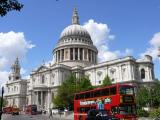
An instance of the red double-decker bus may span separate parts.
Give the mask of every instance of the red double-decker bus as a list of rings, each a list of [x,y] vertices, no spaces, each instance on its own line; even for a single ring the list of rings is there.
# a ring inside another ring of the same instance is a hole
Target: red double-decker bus
[[[27,114],[36,115],[37,113],[37,105],[28,105],[27,107],[26,105],[25,112]]]
[[[4,107],[3,109],[3,113],[10,114],[12,113],[12,107]]]
[[[136,110],[135,95],[134,86],[127,84],[115,84],[113,85],[101,88],[97,88],[93,90],[86,91],[78,93],[75,94],[74,103],[74,120],[85,120],[87,115],[87,113],[90,109],[102,109],[107,111],[112,114],[117,118],[121,120],[136,120]],[[100,107],[101,105],[101,108]]]

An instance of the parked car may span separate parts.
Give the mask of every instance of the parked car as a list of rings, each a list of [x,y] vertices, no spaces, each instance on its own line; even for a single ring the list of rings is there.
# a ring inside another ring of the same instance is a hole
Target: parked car
[[[119,120],[112,115],[112,114],[105,110],[100,110],[92,109],[88,111],[87,115],[86,120]]]

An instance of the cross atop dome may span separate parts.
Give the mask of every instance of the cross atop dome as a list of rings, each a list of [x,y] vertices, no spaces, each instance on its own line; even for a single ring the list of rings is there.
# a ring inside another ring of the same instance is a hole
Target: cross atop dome
[[[79,25],[80,24],[79,21],[78,13],[76,7],[75,7],[73,12],[72,19],[72,24],[78,24]]]

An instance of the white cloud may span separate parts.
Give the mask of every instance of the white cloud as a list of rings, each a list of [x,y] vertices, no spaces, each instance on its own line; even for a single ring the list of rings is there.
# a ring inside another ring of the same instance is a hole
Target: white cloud
[[[149,42],[150,43],[150,47],[146,49],[146,51],[145,52],[140,54],[141,56],[141,57],[147,54],[147,55],[151,55],[153,58],[154,59],[158,59],[158,55],[157,57],[158,53],[158,47],[160,47],[160,32],[156,33],[155,33]]]
[[[5,71],[0,71],[0,85],[3,86],[6,80],[7,82],[8,78],[9,72]]]
[[[133,51],[127,48],[125,51],[126,52],[122,52],[118,50],[114,51],[110,51],[109,48],[108,43],[113,40],[115,39],[115,35],[113,35],[110,33],[110,29],[107,24],[99,23],[96,22],[92,19],[89,20],[82,26],[87,29],[87,30],[90,34],[93,42],[96,46],[98,50],[98,57],[99,61],[106,61],[115,59],[119,57],[120,56],[124,56],[132,54]]]
[[[33,48],[34,47],[36,46],[30,43],[32,42],[26,40],[26,39],[23,32],[16,32],[12,31],[5,33],[1,32],[0,35],[0,78],[1,82],[4,81],[6,81],[8,78],[8,73],[10,73],[5,70],[8,69],[11,65],[12,64],[13,64],[17,56],[18,57],[20,58],[25,57],[25,56],[28,50]]]
[[[28,71],[22,67],[21,66],[20,74],[23,75]]]
[[[55,64],[55,60],[54,55],[52,59],[53,60],[46,61],[43,63],[47,66],[49,66]]]
[[[25,75],[27,76],[23,76],[23,79],[29,79],[30,77],[30,75]]]

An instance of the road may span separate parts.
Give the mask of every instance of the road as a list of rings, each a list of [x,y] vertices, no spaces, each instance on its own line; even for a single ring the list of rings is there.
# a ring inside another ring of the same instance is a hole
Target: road
[[[53,116],[53,118],[49,119],[48,115],[27,115],[23,114],[19,115],[4,114],[2,116],[2,120],[73,120],[73,118],[70,118],[70,119],[63,116],[61,117],[58,115]]]
[[[64,116],[61,116],[61,117],[58,115],[53,115],[53,118],[51,119],[49,119],[48,115],[27,115],[23,114],[19,115],[14,115],[14,116],[9,114],[7,115],[8,114],[3,114],[2,116],[2,120],[73,120],[73,116],[66,116],[68,117]],[[138,118],[138,120],[152,120],[154,119],[148,118]]]

